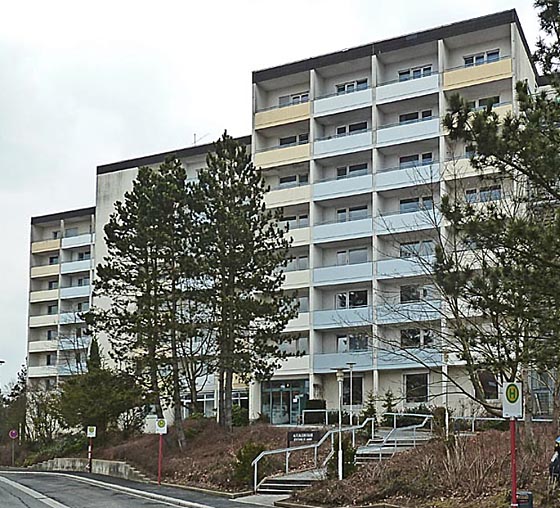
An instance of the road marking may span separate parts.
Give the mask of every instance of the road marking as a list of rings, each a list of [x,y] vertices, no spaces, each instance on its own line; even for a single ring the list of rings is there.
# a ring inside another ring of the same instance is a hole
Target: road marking
[[[12,481],[0,476],[0,482],[4,483],[9,486],[20,491],[33,498],[52,508],[71,508],[30,488],[20,484]]]
[[[25,475],[42,474],[58,476],[69,478],[96,486],[110,490],[118,491],[135,496],[162,502],[170,505],[191,508],[215,508],[215,507],[190,501],[178,499],[160,494],[149,492],[87,478],[66,473],[35,471],[0,471],[0,474],[21,474]],[[37,498],[37,494],[42,498],[51,499],[26,487],[18,484],[0,476],[0,480],[10,484],[17,485],[21,490],[26,489],[34,493],[33,497]],[[51,500],[57,505],[48,505],[54,508],[71,508]]]

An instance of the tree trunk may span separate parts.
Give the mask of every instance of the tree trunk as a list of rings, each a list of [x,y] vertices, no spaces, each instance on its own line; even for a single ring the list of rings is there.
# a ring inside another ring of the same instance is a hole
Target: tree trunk
[[[523,385],[524,420],[525,429],[526,435],[527,445],[532,449],[534,442],[533,415],[533,399],[530,387],[529,376],[529,370],[524,364],[521,369],[521,377]]]
[[[555,427],[557,434],[560,434],[560,378],[558,370],[555,370],[553,376],[554,381],[553,396],[553,403],[552,414],[553,424]]]
[[[181,450],[184,448],[186,440],[183,424],[180,375],[179,372],[179,362],[177,350],[176,330],[172,330],[171,336],[172,350],[172,369],[173,395],[174,417],[174,423],[177,435],[178,446]]]
[[[225,395],[225,385],[224,372],[223,368],[220,367],[218,377],[218,422],[221,427],[225,426],[224,420],[225,410],[224,402],[225,400],[224,393]]]
[[[224,397],[225,395],[224,408],[224,427],[230,431],[232,431],[233,426],[232,419],[232,405],[233,377],[233,373],[230,367],[225,371],[225,390]]]

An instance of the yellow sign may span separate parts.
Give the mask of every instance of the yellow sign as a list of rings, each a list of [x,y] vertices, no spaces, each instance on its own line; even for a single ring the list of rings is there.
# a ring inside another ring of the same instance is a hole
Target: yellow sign
[[[506,393],[506,397],[509,403],[514,404],[518,401],[520,394],[518,386],[515,384],[510,384],[507,386]]]

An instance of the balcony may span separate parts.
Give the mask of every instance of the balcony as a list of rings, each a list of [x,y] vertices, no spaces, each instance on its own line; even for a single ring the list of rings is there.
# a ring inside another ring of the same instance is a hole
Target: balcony
[[[382,147],[396,144],[413,142],[431,138],[438,137],[440,132],[440,121],[439,117],[432,117],[430,118],[411,122],[385,125],[380,127],[377,131],[377,147]]]
[[[307,161],[310,157],[310,146],[309,142],[304,144],[283,147],[277,146],[257,152],[254,157],[254,164],[256,167],[267,168],[271,167],[298,163]]]
[[[340,284],[345,283],[364,282],[371,282],[373,277],[373,263],[368,262],[366,263],[354,264],[316,268],[313,272],[313,281],[315,286],[323,286]]]
[[[440,180],[440,166],[438,162],[434,162],[431,164],[421,165],[417,165],[410,167],[399,167],[382,170],[375,175],[375,187],[378,192],[383,191],[414,186],[429,184]]]
[[[333,179],[316,183],[313,187],[313,199],[316,201],[360,194],[373,192],[373,177],[370,173],[365,175],[355,176],[338,179]]]
[[[434,208],[429,210],[420,210],[415,212],[403,213],[395,212],[381,215],[375,218],[376,228],[376,235],[394,234],[406,232],[418,231],[436,228],[441,224],[441,213]]]
[[[377,367],[380,370],[393,370],[435,367],[441,366],[443,358],[441,352],[432,348],[412,348],[392,351],[383,349],[378,350]]]
[[[31,268],[30,274],[31,278],[38,278],[58,276],[59,275],[60,265],[58,264],[53,264],[51,265],[35,266]]]
[[[254,118],[255,130],[258,130],[271,127],[303,121],[309,119],[310,111],[310,102],[280,107],[275,107],[259,111],[255,114]]]
[[[344,222],[330,222],[316,225],[313,229],[313,239],[315,243],[321,243],[345,240],[349,238],[360,238],[373,236],[373,222],[371,216],[363,219]]]
[[[368,87],[368,89],[356,91],[351,93],[335,94],[325,96],[317,98],[314,102],[313,111],[314,117],[318,117],[352,110],[370,106],[372,105],[372,89]]]
[[[77,364],[74,362],[65,362],[62,360],[60,365],[58,365],[57,370],[59,376],[69,376],[81,374],[87,372],[87,366],[84,364]]]
[[[458,158],[450,159],[445,162],[443,171],[442,172],[442,177],[446,180],[453,180],[473,177],[488,176],[499,172],[499,169],[495,167],[486,167],[482,170],[480,170],[473,168],[470,162],[470,157],[463,156]]]
[[[91,337],[87,336],[80,337],[64,337],[59,340],[59,349],[64,351],[71,350],[76,350],[85,349],[89,348],[91,341]]]
[[[280,368],[275,371],[275,376],[291,375],[300,374],[309,374],[310,355],[304,355],[297,357],[289,357],[282,361]]]
[[[288,332],[305,331],[309,329],[310,325],[310,316],[309,312],[302,312],[304,313],[299,313],[297,317],[289,321],[284,331]]]
[[[80,286],[63,287],[60,291],[60,295],[61,299],[84,298],[89,297],[91,290],[91,285],[84,285]]]
[[[28,342],[28,349],[29,353],[37,353],[55,351],[58,349],[58,341],[54,340],[42,340],[38,341],[32,341]]]
[[[31,247],[31,253],[34,254],[50,252],[58,251],[60,248],[60,239],[51,239],[47,240],[32,242]]]
[[[373,368],[373,358],[372,351],[347,351],[349,352],[315,354],[313,360],[313,372],[323,374],[325,373],[332,374],[333,370],[341,368],[347,370],[348,366],[347,363],[352,362],[356,364],[352,367],[354,372],[367,371],[371,371]]]
[[[371,325],[373,321],[372,308],[368,306],[366,307],[343,309],[319,310],[314,312],[314,322],[313,324],[315,329],[348,328]]]
[[[303,185],[301,186],[296,186],[285,188],[272,190],[265,195],[265,205],[270,208],[283,207],[303,203],[309,202],[311,195],[310,185]]]
[[[382,280],[396,278],[402,278],[429,274],[435,258],[431,256],[428,257],[394,258],[377,261],[376,266],[376,278]]]
[[[28,375],[30,378],[51,377],[57,377],[57,367],[53,365],[46,365],[42,366],[28,366]]]
[[[88,246],[94,243],[95,239],[95,235],[87,233],[89,234],[83,234],[70,237],[66,237],[62,239],[62,249],[67,249],[71,248],[78,247]]]
[[[296,289],[301,288],[308,287],[310,283],[310,270],[299,270],[297,271],[293,271],[285,272],[285,280],[282,286],[284,290]]]
[[[378,305],[376,309],[376,323],[379,325],[387,325],[403,323],[432,321],[441,319],[440,305],[441,307],[441,301],[425,301],[405,303],[399,303]]]
[[[359,132],[343,135],[325,137],[316,139],[314,143],[313,153],[315,158],[332,156],[369,149],[373,147],[373,138],[371,129]]]
[[[61,268],[61,274],[65,274],[81,272],[88,271],[91,269],[93,262],[90,258],[86,260],[74,261],[70,262],[66,262],[62,263]]]
[[[29,326],[31,327],[56,326],[58,323],[59,317],[57,314],[49,315],[45,315],[29,316]]]
[[[85,323],[84,319],[80,316],[81,312],[74,312],[70,311],[72,312],[62,312],[60,315],[60,323],[61,325],[72,324]]]
[[[392,101],[408,99],[425,95],[438,93],[439,89],[439,74],[432,75],[416,79],[412,79],[405,81],[396,81],[380,84],[376,89],[376,104],[384,104]]]
[[[310,227],[302,227],[300,228],[291,228],[286,234],[288,238],[292,240],[292,247],[295,247],[307,245],[310,243]]]
[[[58,289],[53,289],[51,290],[31,291],[30,294],[30,300],[29,298],[30,303],[35,303],[49,301],[54,301],[58,299]]]
[[[505,57],[497,61],[469,67],[462,66],[458,68],[445,71],[443,77],[443,87],[445,91],[471,86],[512,77],[512,61],[510,57]]]

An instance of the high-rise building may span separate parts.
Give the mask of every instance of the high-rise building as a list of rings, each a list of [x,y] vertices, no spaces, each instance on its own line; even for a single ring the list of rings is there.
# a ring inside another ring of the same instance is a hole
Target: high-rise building
[[[461,94],[474,109],[491,105],[498,116],[516,110],[515,84],[525,79],[531,91],[537,90],[538,76],[515,10],[503,12],[254,72],[252,137],[240,138],[252,152],[255,165],[261,167],[272,190],[266,196],[267,207],[283,207],[284,221],[293,240],[285,287],[299,302],[299,314],[285,330],[300,337],[282,347],[301,354],[288,359],[270,381],[249,386],[250,416],[267,415],[272,423],[297,423],[309,399],[323,399],[330,408],[338,407],[337,369],[344,369],[343,404],[357,413],[370,392],[379,399],[390,390],[401,408],[422,404],[458,406],[466,398],[455,390],[449,390],[448,376],[469,389],[458,356],[446,355],[435,345],[447,323],[428,271],[437,241],[447,233],[438,207],[442,197],[453,192],[472,202],[498,201],[512,184],[506,180],[483,182],[469,164],[469,147],[451,142],[441,124],[452,94]],[[87,246],[74,246],[71,235],[64,234],[72,218],[62,215],[33,218],[29,354],[30,376],[57,380],[58,370],[46,361],[55,353],[60,368],[68,356],[57,346],[52,354],[46,335],[49,330],[59,338],[76,335],[79,324],[65,325],[62,315],[81,301],[65,295],[85,276],[64,271]],[[79,230],[77,238],[102,230],[117,201],[129,190],[140,166],[161,164],[167,155],[175,155],[185,164],[189,178],[195,178],[211,145],[204,145],[98,166],[95,229]],[[100,234],[91,253],[100,262],[108,251]],[[209,415],[214,405],[213,382],[201,395]],[[236,397],[246,403],[248,390],[239,384]],[[80,214],[94,216],[91,209]]]
[[[28,342],[28,380],[31,388],[46,389],[57,387],[60,380],[66,376],[82,373],[86,368],[86,359],[90,341],[81,314],[89,309],[92,297],[91,286],[94,266],[93,249],[95,241],[95,207],[48,215],[33,217],[31,223]]]
[[[270,207],[282,207],[293,241],[292,260],[285,283],[300,301],[300,316],[289,324],[289,331],[299,332],[301,338],[290,346],[307,354],[289,359],[269,382],[251,386],[251,416],[266,413],[273,423],[296,423],[307,398],[327,400],[327,407],[338,408],[338,390],[335,369],[344,369],[343,402],[346,410],[359,410],[369,392],[378,398],[391,391],[400,408],[420,404],[455,405],[465,397],[448,388],[446,373],[462,384],[468,385],[456,356],[445,357],[433,346],[445,324],[439,300],[426,269],[438,238],[445,233],[438,207],[442,196],[464,185],[468,200],[485,201],[500,199],[505,182],[494,184],[482,183],[470,166],[466,147],[450,143],[441,124],[451,95],[458,93],[478,109],[491,104],[499,116],[515,109],[515,83],[525,79],[534,92],[538,78],[516,12],[511,10],[268,69],[253,72],[253,120],[252,147],[255,166],[261,166],[272,189],[266,200]]]

